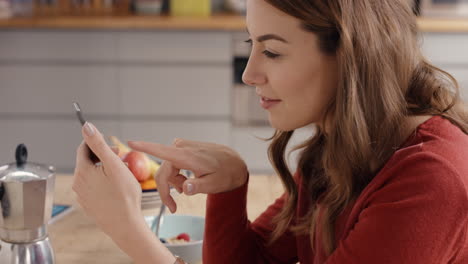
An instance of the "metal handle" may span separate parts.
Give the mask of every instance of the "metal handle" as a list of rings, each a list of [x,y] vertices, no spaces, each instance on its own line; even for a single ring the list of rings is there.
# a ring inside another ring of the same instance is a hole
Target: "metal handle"
[[[166,207],[164,203],[161,204],[163,205],[161,205],[158,217],[155,219],[154,219],[152,224],[151,229],[159,239],[159,234],[160,228],[163,222],[163,217]]]

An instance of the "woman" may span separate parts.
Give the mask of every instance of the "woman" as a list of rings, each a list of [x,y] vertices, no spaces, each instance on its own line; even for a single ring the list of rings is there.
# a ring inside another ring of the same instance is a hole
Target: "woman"
[[[243,77],[245,83],[255,86],[263,107],[268,111],[270,123],[276,130],[269,148],[269,156],[285,187],[285,193],[251,224],[246,216],[246,194],[248,186],[248,170],[243,160],[231,149],[220,145],[176,139],[172,146],[143,142],[129,142],[130,146],[165,160],[156,177],[163,202],[174,212],[177,206],[168,193],[171,185],[188,195],[199,193],[208,193],[204,250],[204,263],[400,263],[468,263],[468,135],[468,115],[458,96],[458,86],[452,76],[428,63],[422,56],[417,40],[416,22],[408,3],[403,0],[307,0],[248,0],[246,20],[252,46],[251,56]],[[138,263],[173,263],[174,259],[150,232],[143,221],[139,209],[140,189],[134,178],[106,144],[94,126],[88,124],[83,127],[84,140],[103,161],[104,167],[96,167],[87,159],[84,143],[79,147],[74,188],[84,209],[115,242]],[[309,124],[316,124],[316,133],[296,148],[301,150],[297,171],[292,175],[285,161],[285,149],[294,130]],[[196,177],[188,179],[179,174],[180,169],[192,170]]]

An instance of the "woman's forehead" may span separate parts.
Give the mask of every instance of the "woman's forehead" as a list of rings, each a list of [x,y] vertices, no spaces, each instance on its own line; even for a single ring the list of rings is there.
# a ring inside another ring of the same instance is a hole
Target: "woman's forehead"
[[[263,0],[247,0],[247,7],[246,22],[247,30],[252,37],[268,34],[274,34],[287,38],[292,33],[299,33],[301,29],[299,20],[283,12],[269,4]]]

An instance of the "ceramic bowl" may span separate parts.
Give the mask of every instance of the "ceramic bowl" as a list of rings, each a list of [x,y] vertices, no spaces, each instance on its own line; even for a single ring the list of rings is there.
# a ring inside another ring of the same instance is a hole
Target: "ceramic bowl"
[[[187,215],[164,215],[159,236],[161,238],[169,238],[174,237],[182,233],[186,233],[191,237],[191,242],[180,244],[165,244],[166,247],[175,255],[180,257],[189,263],[199,263],[202,259],[202,250],[205,219],[204,217]],[[147,224],[151,226],[152,221],[158,216],[154,217],[146,217]]]

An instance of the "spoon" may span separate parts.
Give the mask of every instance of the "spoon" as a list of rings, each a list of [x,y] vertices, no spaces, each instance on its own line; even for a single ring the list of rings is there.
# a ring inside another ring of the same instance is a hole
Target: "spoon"
[[[159,214],[157,218],[153,221],[151,228],[151,230],[154,230],[156,236],[159,238],[159,233],[161,225],[162,227],[163,219],[163,215],[165,211],[166,207],[164,203],[163,203],[160,208]]]

